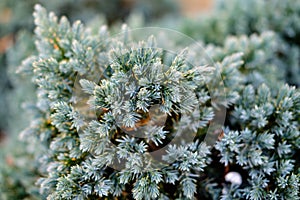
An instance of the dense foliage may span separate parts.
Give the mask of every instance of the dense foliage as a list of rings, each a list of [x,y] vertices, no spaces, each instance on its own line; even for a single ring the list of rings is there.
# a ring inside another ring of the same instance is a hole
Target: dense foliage
[[[48,13],[42,6],[36,4],[34,13],[35,31],[35,49],[28,43],[19,43],[7,53],[10,63],[14,65],[14,52],[18,52],[15,62],[27,57],[17,71],[30,77],[35,87],[35,103],[26,106],[32,119],[21,135],[28,145],[23,144],[22,151],[17,151],[13,146],[0,154],[6,164],[0,164],[0,198],[41,199],[225,199],[283,199],[292,200],[300,198],[300,150],[300,115],[299,62],[298,29],[296,23],[299,7],[297,2],[262,1],[252,0],[248,2],[233,0],[231,4],[219,2],[217,11],[200,23],[188,21],[184,30],[202,40],[186,44],[186,39],[163,29],[132,30],[125,24],[118,30],[115,26],[112,33],[104,23],[100,28],[97,24],[83,25],[79,20],[72,23],[65,17],[58,18],[53,12]],[[19,35],[20,41],[33,39],[26,32]],[[9,155],[14,151],[23,159],[16,160]],[[275,9],[283,15],[271,14]]]

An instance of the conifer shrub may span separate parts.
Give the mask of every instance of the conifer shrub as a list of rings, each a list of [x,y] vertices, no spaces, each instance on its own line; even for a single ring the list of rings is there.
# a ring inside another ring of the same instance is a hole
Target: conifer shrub
[[[272,58],[277,56],[277,48],[280,44],[281,38],[275,33],[269,31],[249,36],[228,37],[219,45],[204,45],[204,51],[196,41],[188,46],[169,35],[162,40],[158,34],[145,39],[136,39],[134,32],[124,26],[120,35],[111,36],[105,25],[101,27],[97,34],[79,22],[70,24],[66,17],[59,18],[53,13],[48,13],[43,7],[36,5],[34,14],[36,27],[35,31],[37,52],[23,61],[20,71],[31,75],[33,83],[38,87],[36,93],[37,99],[36,104],[31,107],[34,117],[29,127],[21,133],[22,137],[28,141],[29,146],[35,146],[34,156],[37,163],[37,174],[41,198],[54,199],[248,199],[296,199],[300,198],[299,183],[299,152],[300,94],[299,89],[285,84],[286,79],[280,68]],[[174,50],[164,49],[162,42]],[[207,54],[214,62],[209,61]]]
[[[24,31],[32,31],[34,27],[32,15],[34,4],[35,4],[41,1],[31,0],[25,2],[12,0],[3,0],[0,4],[0,39],[1,43],[0,48],[0,65],[1,77],[0,88],[1,92],[0,103],[0,113],[1,119],[0,126],[1,132],[5,132],[6,135],[12,135],[14,131],[12,127],[9,126],[10,121],[14,121],[16,116],[12,114],[15,108],[10,108],[16,105],[16,102],[11,103],[10,100],[11,96],[18,92],[18,83],[16,79],[21,78],[14,75],[17,66],[19,66],[22,59],[32,53],[32,48],[27,49],[27,52],[14,48],[20,44],[24,46],[30,46],[34,45],[32,39],[20,41],[20,35],[24,35]],[[89,1],[91,2],[69,0],[67,1],[55,1],[42,1],[47,8],[56,10],[60,14],[68,15],[70,19],[79,18],[86,21],[90,20],[91,16],[99,15],[103,13],[99,8],[102,7],[103,2]],[[105,10],[110,10],[113,14],[112,10],[116,10],[116,6],[108,6]],[[13,49],[13,55],[14,59],[10,59],[11,54],[10,49]],[[123,16],[119,16],[119,18],[115,17],[116,21]],[[28,90],[24,86],[22,90]],[[113,1],[113,5],[118,1]],[[81,10],[81,12],[77,11]]]
[[[38,143],[34,146],[27,146],[17,138],[19,133],[30,123],[31,119],[36,117],[37,111],[33,116],[24,111],[24,107],[35,111],[35,106],[30,104],[35,101],[35,86],[31,81],[26,72],[15,74],[17,66],[20,66],[22,60],[30,55],[37,54],[34,45],[33,33],[31,33],[34,27],[32,17],[33,5],[39,1],[33,0],[24,2],[3,0],[0,3],[0,93],[0,146],[1,150],[0,163],[0,199],[40,199],[45,197],[39,196],[34,183],[39,174],[36,170],[38,163],[32,162],[35,159],[32,152],[39,151]],[[120,0],[110,1],[79,1],[75,0],[61,1],[40,1],[49,9],[54,10],[60,15],[62,14],[67,15],[70,21],[79,18],[85,22],[96,23],[93,21],[105,21],[104,15],[108,24],[119,23],[119,20],[124,20],[132,8],[138,10],[148,15],[156,15],[152,3],[147,6],[142,8],[143,4],[135,5],[135,1],[124,1]],[[160,6],[169,7],[170,3],[160,1]],[[174,12],[175,5],[167,11]],[[160,15],[166,14],[162,8]],[[149,21],[153,17],[146,16]],[[122,7],[122,12],[119,11]]]
[[[132,11],[140,13],[141,20],[149,22],[169,14],[174,14],[178,5],[168,0],[147,2],[143,1],[111,0],[112,1],[99,0],[91,0],[87,1],[83,0],[68,0],[64,1],[56,0],[49,1],[39,0],[29,0],[25,2],[16,0],[2,0],[0,3],[0,68],[1,75],[0,86],[1,93],[0,102],[0,113],[1,119],[0,126],[1,132],[12,135],[14,131],[14,127],[10,127],[9,122],[15,120],[18,116],[7,114],[15,112],[15,108],[10,108],[16,105],[15,101],[11,104],[11,96],[18,95],[19,91],[14,91],[20,88],[18,81],[20,77],[16,77],[13,73],[20,64],[20,60],[32,53],[32,48],[30,48],[25,52],[14,47],[17,46],[30,46],[34,45],[32,39],[22,39],[20,35],[24,35],[25,32],[31,33],[34,27],[32,15],[34,4],[41,3],[49,10],[55,10],[58,15],[66,15],[70,21],[73,21],[79,19],[87,23],[94,23],[94,21],[100,21],[104,22],[110,26],[124,22]],[[12,55],[15,59],[9,59]],[[24,86],[23,91],[27,90]],[[159,4],[160,10],[157,9]],[[26,79],[22,77],[21,79]]]

